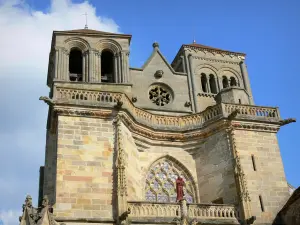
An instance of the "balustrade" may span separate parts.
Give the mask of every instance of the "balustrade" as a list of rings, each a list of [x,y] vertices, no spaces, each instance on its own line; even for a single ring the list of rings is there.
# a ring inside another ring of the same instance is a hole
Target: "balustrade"
[[[276,108],[255,106],[223,103],[209,107],[205,110],[199,113],[195,114],[178,117],[179,116],[165,116],[153,114],[142,109],[135,107],[127,95],[123,93],[104,91],[99,91],[79,89],[60,87],[56,87],[55,100],[62,101],[72,101],[76,100],[76,103],[81,102],[89,102],[92,106],[96,103],[103,103],[110,104],[112,108],[118,100],[123,103],[122,108],[126,109],[136,121],[150,126],[151,127],[158,127],[162,129],[171,129],[176,128],[180,130],[185,130],[201,128],[208,122],[222,117],[226,117],[233,112],[236,111],[238,116],[250,118],[254,120],[257,119],[264,119],[269,120],[271,119],[280,120],[279,110]]]
[[[130,217],[140,217],[138,218],[147,217],[181,217],[181,209],[179,203],[175,203],[141,202],[128,202],[128,207],[130,210]],[[198,219],[202,218],[223,219],[235,219],[239,217],[237,209],[232,205],[210,204],[188,204],[188,218],[194,218]]]

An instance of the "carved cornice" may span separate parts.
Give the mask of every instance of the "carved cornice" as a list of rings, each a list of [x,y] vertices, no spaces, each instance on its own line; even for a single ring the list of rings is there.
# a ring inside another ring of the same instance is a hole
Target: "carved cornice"
[[[193,56],[194,60],[195,59],[206,61],[212,62],[225,63],[235,65],[239,65],[240,62],[236,62],[227,60],[216,59],[203,57],[197,56]]]
[[[232,127],[235,129],[240,130],[244,130],[259,131],[272,132],[277,133],[280,128],[280,126],[275,124],[271,124],[259,123],[241,122],[235,121],[233,122],[232,123]]]

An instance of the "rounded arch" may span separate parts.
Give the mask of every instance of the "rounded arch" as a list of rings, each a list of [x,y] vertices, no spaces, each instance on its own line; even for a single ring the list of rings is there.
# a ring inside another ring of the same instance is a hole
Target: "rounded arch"
[[[203,72],[208,74],[212,74],[216,76],[217,76],[217,72],[218,72],[217,68],[209,64],[203,64],[196,66],[196,67],[194,71],[195,74],[201,74]],[[208,70],[210,71],[207,71]]]
[[[110,39],[103,39],[99,41],[96,45],[96,49],[100,52],[102,52],[104,50],[109,50],[115,54],[123,50],[122,49],[122,48],[120,44],[114,40]]]
[[[188,202],[193,203],[197,203],[199,199],[198,198],[198,191],[196,183],[190,171],[183,164],[173,157],[169,155],[163,155],[152,162],[144,173],[143,180],[143,195],[145,199],[151,201],[172,202],[176,202],[176,186],[175,181],[178,175],[182,175],[186,183],[186,197]]]
[[[78,49],[82,52],[82,53],[88,50],[90,47],[89,43],[85,40],[81,38],[75,37],[74,37],[67,39],[64,43],[67,50],[68,52],[72,51],[70,50],[75,48]]]
[[[234,77],[236,81],[237,85],[238,86],[240,87],[242,83],[242,77],[240,73],[234,69],[227,67],[223,67],[218,70],[218,76],[221,77],[226,76],[229,81],[231,77]]]

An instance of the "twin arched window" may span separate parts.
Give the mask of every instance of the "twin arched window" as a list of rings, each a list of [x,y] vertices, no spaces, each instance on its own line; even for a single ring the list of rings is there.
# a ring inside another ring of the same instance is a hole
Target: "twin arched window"
[[[89,65],[87,59],[83,60],[83,55],[81,50],[76,48],[72,48],[70,52],[69,59],[69,75],[70,81],[83,81],[83,76],[85,68],[83,67],[88,67]],[[101,68],[101,78],[101,82],[106,82],[111,83],[115,82],[114,77],[114,55],[110,50],[106,49],[102,51],[101,56],[101,60],[97,57],[94,58],[94,63],[96,60],[100,60],[101,64],[100,66],[98,62],[98,66]]]
[[[230,77],[229,81],[228,78],[225,76],[223,76],[222,81],[223,88],[226,88],[230,86],[228,85],[233,86],[238,86],[237,82],[235,77]]]
[[[179,163],[166,157],[157,161],[153,164],[148,172],[146,179],[145,196],[146,201],[157,202],[176,202],[176,186],[175,182],[178,176],[181,175],[185,182],[185,197],[188,203],[196,203],[196,190],[195,185],[191,176],[183,166]]]
[[[202,91],[206,93],[209,92],[214,93],[212,94],[217,94],[217,88],[215,76],[212,74],[209,75],[209,79],[207,79],[207,77],[205,73],[201,73],[201,79]]]

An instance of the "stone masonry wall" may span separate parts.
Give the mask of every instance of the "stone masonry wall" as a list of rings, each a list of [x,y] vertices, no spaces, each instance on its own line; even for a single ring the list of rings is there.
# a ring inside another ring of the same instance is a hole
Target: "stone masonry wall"
[[[46,148],[45,159],[44,178],[43,191],[43,195],[47,195],[51,204],[55,203],[55,192],[56,188],[55,187],[56,183],[57,153],[56,149],[57,145],[57,134],[55,133],[51,133],[50,130],[47,130],[46,139]]]
[[[95,118],[88,118],[64,116],[59,116],[58,121],[57,175],[56,198],[55,211],[54,209],[55,216],[60,217],[83,218],[112,218],[113,212],[112,204],[113,182],[112,174],[113,170],[114,127],[111,119],[108,120]]]
[[[279,211],[288,199],[289,195],[288,187],[287,183],[277,140],[276,133],[260,132],[244,130],[235,130],[235,137],[236,147],[241,160],[242,167],[246,176],[247,184],[251,200],[252,214],[257,217],[256,224],[265,223],[271,223],[274,219]],[[261,194],[264,210],[262,213],[259,197]],[[252,154],[254,157],[256,172],[254,169],[251,156]]]
[[[141,169],[139,161],[139,153],[136,146],[133,138],[130,131],[128,130],[126,126],[122,124],[122,133],[123,145],[125,153],[127,160],[126,174],[127,182],[127,188],[128,195],[127,199],[130,201],[137,201],[142,200],[142,189],[140,188],[141,184]]]
[[[221,131],[209,137],[201,147],[196,157],[196,164],[198,181],[201,203],[209,203],[219,198],[223,198],[224,203],[229,204],[233,204],[237,202],[237,193],[236,191],[234,174],[232,162],[232,155],[231,151],[228,147],[227,135],[225,131]]]

